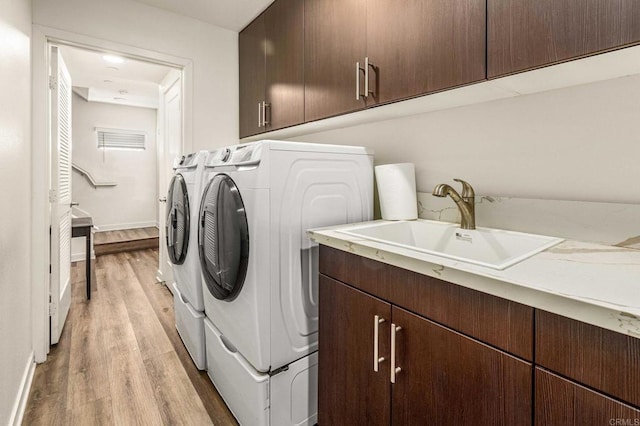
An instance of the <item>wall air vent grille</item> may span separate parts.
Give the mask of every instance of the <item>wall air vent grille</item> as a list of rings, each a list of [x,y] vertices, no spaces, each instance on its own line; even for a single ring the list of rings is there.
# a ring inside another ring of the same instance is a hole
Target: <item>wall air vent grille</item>
[[[146,149],[146,132],[142,131],[117,129],[97,128],[96,129],[98,148],[119,149],[142,150]]]

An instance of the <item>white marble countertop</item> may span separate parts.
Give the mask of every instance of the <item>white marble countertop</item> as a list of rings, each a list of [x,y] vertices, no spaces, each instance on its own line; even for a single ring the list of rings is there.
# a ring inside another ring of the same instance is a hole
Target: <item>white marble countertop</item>
[[[640,338],[640,250],[631,249],[567,240],[504,270],[497,270],[373,241],[335,231],[357,225],[351,224],[307,231],[309,237],[318,243],[450,282],[618,332]]]

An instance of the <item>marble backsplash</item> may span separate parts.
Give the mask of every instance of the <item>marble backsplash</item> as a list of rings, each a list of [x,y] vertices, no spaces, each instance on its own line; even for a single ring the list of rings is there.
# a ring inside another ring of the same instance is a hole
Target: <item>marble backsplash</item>
[[[640,249],[640,204],[628,204],[534,199],[487,196],[476,196],[476,226],[487,227],[554,236],[575,240],[592,242],[629,248]],[[438,198],[429,193],[417,192],[419,218],[455,222],[460,222],[458,208],[450,198]]]

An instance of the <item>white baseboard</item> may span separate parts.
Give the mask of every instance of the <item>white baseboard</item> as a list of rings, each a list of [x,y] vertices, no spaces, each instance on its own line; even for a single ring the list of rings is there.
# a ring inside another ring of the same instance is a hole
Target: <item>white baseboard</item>
[[[154,219],[153,221],[138,222],[128,223],[113,224],[99,225],[94,225],[98,228],[97,232],[107,231],[122,230],[139,228],[152,227],[157,227],[157,223]]]
[[[8,424],[11,425],[17,426],[21,425],[25,411],[34,375],[36,365],[33,351],[28,358],[28,360],[21,382],[18,394],[16,398]]]
[[[75,262],[85,261],[85,252],[83,249],[82,252],[72,253],[71,260],[72,263]],[[92,250],[91,260],[95,260],[95,255]]]

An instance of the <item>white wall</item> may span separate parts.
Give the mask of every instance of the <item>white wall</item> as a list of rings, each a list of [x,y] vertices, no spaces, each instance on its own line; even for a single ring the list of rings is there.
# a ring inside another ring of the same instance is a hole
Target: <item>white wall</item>
[[[640,80],[639,75],[519,97],[318,133],[292,138],[300,141],[363,145],[375,149],[376,164],[415,162],[418,191],[430,192],[437,183],[450,182],[457,177],[467,180],[474,186],[478,194],[532,198],[630,203],[640,203]]]
[[[77,172],[73,171],[72,182],[73,201],[78,202],[81,209],[91,214],[95,225],[103,229],[122,229],[134,227],[151,226],[157,224],[157,189],[156,110],[152,109],[86,101],[73,93],[72,117],[73,125],[73,143],[72,154],[73,162],[93,175],[96,180],[103,182],[116,182],[117,186],[95,188]],[[127,150],[97,149],[96,127],[137,130],[145,131],[147,135],[147,144],[145,151]]]
[[[193,60],[193,102],[191,110],[193,114],[193,150],[211,148],[233,144],[238,141],[238,33],[130,0],[33,0],[33,22],[40,25],[188,59]]]
[[[14,419],[26,369],[32,364],[31,291],[30,259],[31,211],[30,189],[31,97],[30,35],[31,31],[31,6],[29,0],[0,0],[0,38],[2,45],[0,52],[0,67],[2,74],[0,81],[0,189],[3,208],[0,223],[0,318],[0,388],[0,424],[7,424]]]

